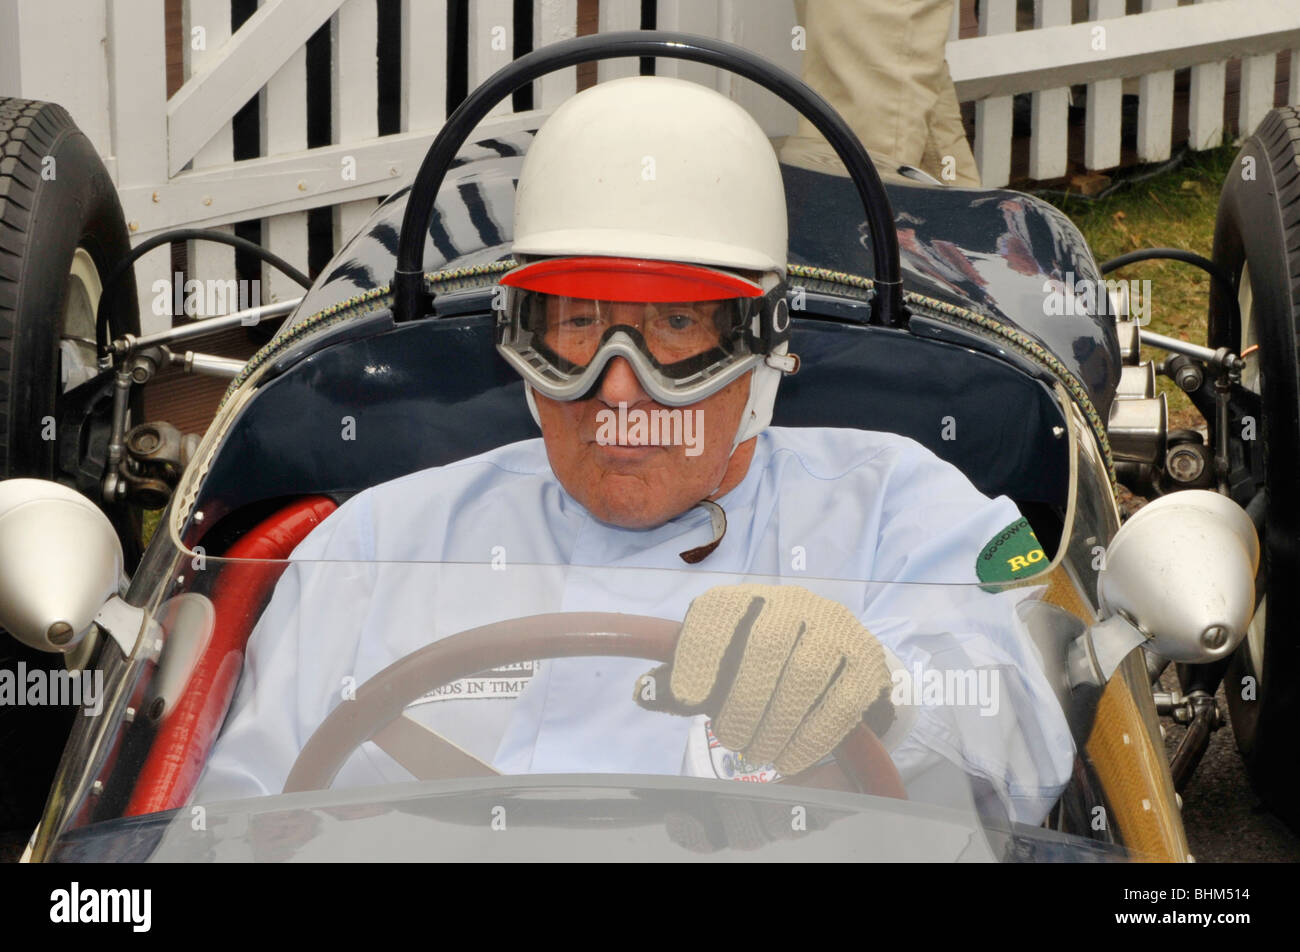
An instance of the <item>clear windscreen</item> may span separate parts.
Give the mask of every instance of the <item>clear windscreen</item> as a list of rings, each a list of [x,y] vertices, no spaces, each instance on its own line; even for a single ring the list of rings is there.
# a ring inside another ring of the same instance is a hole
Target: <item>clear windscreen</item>
[[[62,858],[279,859],[478,857],[592,858],[626,840],[656,859],[764,848],[768,857],[915,860],[1078,858],[1076,851],[1110,856],[1106,845],[1051,832],[1055,807],[1073,768],[1075,748],[1032,625],[1046,585],[897,583],[660,569],[481,563],[221,559],[177,551],[177,572],[150,614],[154,647],[133,702],[137,712],[112,772],[125,819],[88,824],[64,837]],[[884,651],[892,716],[863,745],[834,744],[794,775],[724,745],[717,736],[717,710],[674,714],[645,703],[673,685],[644,678],[669,661],[694,600],[725,586],[797,588],[846,608]]]

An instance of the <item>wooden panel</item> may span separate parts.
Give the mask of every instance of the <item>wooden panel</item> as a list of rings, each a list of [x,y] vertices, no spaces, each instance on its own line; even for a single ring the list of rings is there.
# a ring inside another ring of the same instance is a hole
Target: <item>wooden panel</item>
[[[272,155],[296,152],[307,148],[307,109],[306,50],[304,46],[294,52],[262,91],[262,155]],[[308,273],[308,225],[306,212],[293,212],[264,219],[262,233],[265,246],[305,273]],[[269,265],[263,264],[261,271],[263,303],[269,303],[295,298],[303,293],[297,284]]]
[[[165,43],[164,12],[161,0],[141,2],[110,0],[107,16],[110,83],[113,89],[110,111],[119,187],[136,186],[150,187],[167,180],[167,132],[165,86]],[[171,280],[171,248],[163,246],[142,257],[135,266],[142,333],[149,333],[168,329],[170,320],[152,315],[155,282]],[[141,238],[139,221],[128,216],[128,229],[135,244]]]
[[[167,114],[169,122],[168,170],[172,175],[179,171],[211,136],[213,129],[226,122],[263,87],[294,51],[303,46],[338,8],[340,0],[266,0],[257,12],[246,22],[236,38],[224,47],[217,62],[193,81],[187,82],[168,103]],[[131,0],[113,0],[134,8]]]
[[[1189,144],[1192,149],[1206,149],[1216,147],[1223,139],[1223,101],[1225,86],[1226,62],[1221,60],[1194,66],[1191,70],[1189,98]],[[1202,4],[1215,2],[1215,0],[1195,0]]]
[[[1274,0],[1264,5],[1251,0],[1212,0],[1200,5],[1123,17],[1123,0],[1114,6],[1121,15],[1107,24],[1104,50],[1093,50],[1092,33],[1097,24],[1087,22],[1024,33],[980,37],[948,44],[947,57],[959,100],[1028,92],[1207,63],[1229,56],[1255,55],[1300,47],[1300,0]]]
[[[181,225],[206,226],[275,215],[391,193],[396,185],[412,179],[436,132],[424,131],[318,148],[309,151],[245,160],[230,166],[184,173],[164,185],[147,184],[123,189],[118,192],[129,218],[137,221],[139,236]],[[540,113],[533,111],[493,120],[482,128],[484,134],[503,134],[537,126]],[[339,173],[345,156],[356,158],[357,181],[344,181]],[[222,195],[222,214],[213,213],[202,199],[216,191]]]
[[[1182,823],[1174,805],[1174,792],[1163,750],[1158,749],[1142,716],[1141,703],[1152,704],[1140,651],[1131,653],[1104,688],[1086,747],[1087,754],[1096,771],[1113,814],[1111,820],[1122,834],[1124,844],[1139,862],[1185,862],[1190,858]],[[1147,692],[1143,703],[1138,692]]]
[[[981,99],[976,105],[976,132],[973,152],[983,185],[987,187],[998,187],[1007,184],[1010,176],[1013,98],[1009,96]],[[1015,0],[985,0],[980,9],[980,35],[985,36],[1014,32],[1016,24]]]
[[[335,143],[350,145],[378,138],[377,9],[375,0],[345,0],[331,22],[332,50],[332,137]],[[334,247],[337,251],[346,240],[358,230],[378,205],[372,198],[337,205],[334,209]],[[336,171],[344,184],[359,179],[361,162],[382,162],[382,152],[352,150],[342,156]]]
[[[640,0],[599,0],[599,31],[605,33],[640,29]],[[639,61],[634,58],[620,58],[601,61],[597,66],[598,82],[639,74]]]
[[[578,0],[533,0],[533,33],[532,48],[537,49],[555,42],[575,37],[577,33]],[[549,112],[577,91],[577,70],[572,66],[541,78],[535,85],[537,91],[534,107]]]
[[[102,156],[111,156],[113,149],[109,110],[108,61],[104,39],[106,32],[106,3],[53,4],[45,0],[5,0],[0,3],[0,95],[58,102],[65,107]],[[143,11],[146,21],[153,13],[147,6]]]
[[[1137,146],[1139,160],[1144,162],[1161,161],[1168,158],[1171,153],[1173,107],[1174,73],[1171,69],[1142,76],[1139,83],[1139,108]],[[1143,0],[1143,11],[1147,12],[1177,7],[1177,0]]]
[[[1068,147],[1068,114],[1070,91],[1067,87],[1033,93],[1031,97],[1031,136],[1029,166],[1029,175],[1036,179],[1049,179],[1065,176],[1067,169]],[[1071,0],[1040,0],[1035,6],[1035,29],[1071,24]]]
[[[657,10],[657,24],[659,29],[715,37],[721,36],[720,29],[719,0],[659,0]],[[656,61],[656,75],[681,77],[727,93],[731,87],[731,81],[713,67],[681,60],[661,59]]]
[[[1085,166],[1090,169],[1109,169],[1119,164],[1120,158],[1122,111],[1122,78],[1093,81],[1087,87],[1085,130]],[[1125,16],[1125,0],[1090,0],[1090,21],[1106,21]],[[1112,23],[1102,23],[1091,28],[1091,47],[1098,52],[1106,52],[1112,41]]]
[[[1250,135],[1273,106],[1277,57],[1274,53],[1259,56],[1247,57],[1242,60],[1238,117],[1238,130],[1240,138]]]
[[[231,39],[231,0],[186,0],[183,18],[185,79],[190,79],[220,61],[222,47]],[[211,242],[192,242],[187,243],[188,277],[200,280],[223,280],[236,277],[234,248]],[[195,170],[228,164],[234,160],[232,123],[226,122],[215,129],[211,138],[196,152],[191,165]],[[218,230],[233,235],[233,226],[221,226]],[[172,323],[183,322],[183,316],[170,314]],[[207,199],[219,209],[220,195]]]
[[[511,0],[477,0],[469,5],[468,48],[468,88],[471,92],[490,76],[513,59],[513,10]],[[489,116],[508,114],[512,111],[509,96],[490,111]]]
[[[438,130],[444,122],[447,90],[447,21],[446,0],[403,0],[402,12],[401,97],[401,131]]]
[[[796,76],[801,76],[803,52],[794,48],[792,31],[795,25],[795,10],[790,0],[748,0],[743,3],[726,3],[722,4],[719,25],[721,37],[756,53],[775,65]],[[796,131],[798,117],[796,111],[772,94],[747,80],[729,75],[725,82],[719,81],[732,98],[752,115],[769,137],[790,135]]]
[[[185,80],[185,50],[189,43],[189,37],[184,28],[184,0],[165,0],[164,6],[165,12],[166,46],[166,88],[169,99],[180,87]]]

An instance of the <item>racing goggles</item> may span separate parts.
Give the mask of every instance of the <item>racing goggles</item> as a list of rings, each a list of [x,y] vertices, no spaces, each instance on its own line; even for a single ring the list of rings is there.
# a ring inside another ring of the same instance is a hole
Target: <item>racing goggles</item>
[[[600,257],[574,257],[533,261],[503,275],[496,347],[534,389],[555,400],[584,400],[597,386],[610,360],[621,356],[629,362],[648,396],[667,407],[691,404],[714,393],[767,359],[782,369],[797,359],[775,351],[789,339],[790,322],[783,280],[766,292],[753,282],[730,273],[703,266],[653,260]]]

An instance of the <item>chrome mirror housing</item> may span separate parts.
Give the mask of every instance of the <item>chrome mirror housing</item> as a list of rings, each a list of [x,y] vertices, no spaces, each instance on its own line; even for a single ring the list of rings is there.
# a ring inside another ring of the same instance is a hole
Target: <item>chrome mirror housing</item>
[[[117,592],[124,564],[122,546],[108,518],[83,495],[52,481],[20,478],[0,481],[0,625],[30,647],[49,652],[71,652],[84,637],[101,606]]]
[[[1098,659],[1133,648],[1135,632],[1156,653],[1175,662],[1201,664],[1231,655],[1244,635],[1255,610],[1255,578],[1260,556],[1259,540],[1253,522],[1242,508],[1223,495],[1205,490],[1187,490],[1166,495],[1144,507],[1119,529],[1109,546],[1098,579],[1098,597],[1105,621],[1091,629]]]

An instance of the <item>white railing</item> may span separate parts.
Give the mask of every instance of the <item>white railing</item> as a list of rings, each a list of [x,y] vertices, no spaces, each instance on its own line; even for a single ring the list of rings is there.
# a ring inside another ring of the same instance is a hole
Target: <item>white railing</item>
[[[134,241],[179,226],[220,226],[260,219],[263,243],[301,269],[308,265],[308,210],[331,206],[335,247],[369,215],[378,199],[409,180],[445,116],[451,62],[464,62],[469,89],[514,57],[513,0],[470,0],[463,58],[448,50],[448,0],[400,0],[400,130],[378,137],[380,73],[394,65],[375,61],[380,21],[376,0],[262,0],[255,14],[232,34],[229,0],[182,0],[185,82],[169,99],[166,94],[164,0],[8,0],[0,4],[0,93],[62,102],[101,151],[116,181]],[[1070,88],[1086,87],[1085,167],[1104,170],[1120,163],[1122,97],[1127,88],[1139,96],[1137,157],[1148,162],[1169,156],[1173,147],[1174,70],[1191,66],[1188,143],[1207,148],[1222,140],[1226,62],[1242,60],[1237,128],[1250,130],[1274,104],[1277,54],[1290,50],[1287,102],[1300,103],[1300,0],[1143,0],[1143,12],[1125,16],[1126,0],[1090,0],[1085,18],[1070,0],[1034,0],[1032,28],[1017,30],[1017,0],[982,0],[978,36],[958,38],[962,11],[971,20],[974,0],[960,0],[947,53],[959,99],[976,102],[975,154],[986,186],[1004,185],[1011,175],[1013,96],[1032,93],[1028,173],[1047,180],[1066,174]],[[657,0],[653,11],[658,28],[716,36],[746,46],[796,74],[801,66],[791,0]],[[635,29],[642,23],[642,0],[532,0],[532,46],[576,35],[580,9],[597,3],[599,30]],[[750,84],[699,64],[667,61],[657,71],[710,84],[748,107],[773,137],[794,131],[794,113]],[[307,149],[307,40],[327,23],[330,29],[331,144]],[[233,161],[232,116],[254,98],[262,116],[258,157]],[[171,272],[167,248],[157,249],[138,268],[145,332],[162,329],[170,317],[151,315],[152,281]],[[190,276],[226,278],[233,272],[233,252],[201,242],[190,249]],[[575,72],[569,69],[534,84],[538,118],[576,90]],[[271,302],[300,293],[279,274],[262,275],[262,295]],[[635,73],[636,61],[600,62],[599,80]]]

